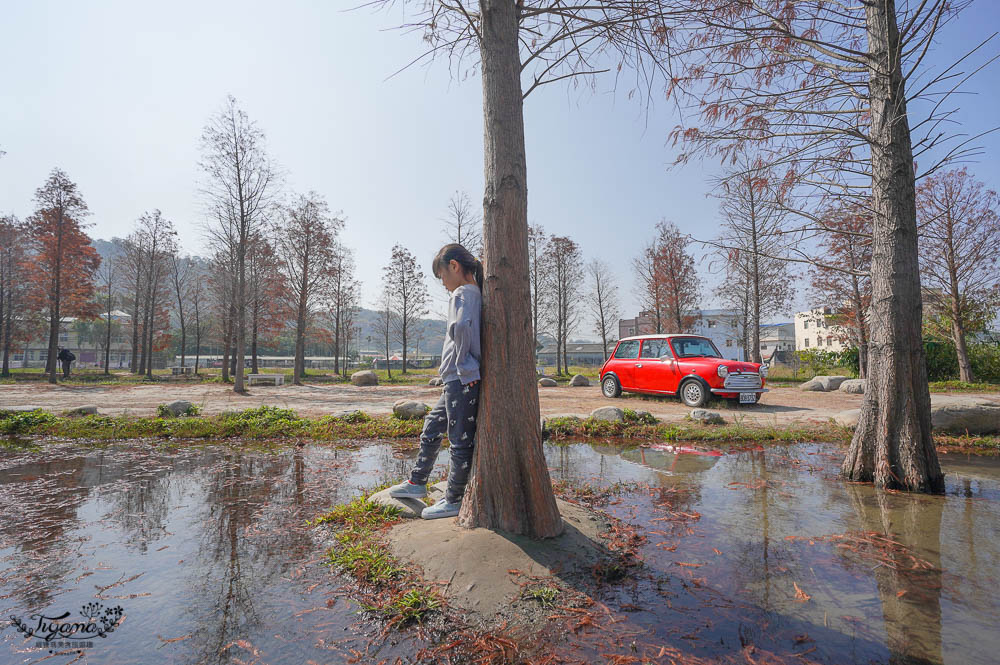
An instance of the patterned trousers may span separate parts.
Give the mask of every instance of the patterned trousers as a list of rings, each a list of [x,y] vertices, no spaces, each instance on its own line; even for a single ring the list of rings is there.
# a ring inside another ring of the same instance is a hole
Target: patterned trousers
[[[450,469],[446,499],[452,503],[460,501],[463,497],[470,473],[474,447],[480,383],[463,386],[458,379],[445,384],[440,398],[435,406],[425,417],[420,449],[416,464],[411,474],[410,482],[423,485],[427,483],[439,452],[443,435],[447,432],[450,444]]]

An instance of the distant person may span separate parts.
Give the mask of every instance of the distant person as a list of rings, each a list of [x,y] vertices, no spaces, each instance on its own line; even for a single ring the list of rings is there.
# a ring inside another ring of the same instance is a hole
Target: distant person
[[[445,496],[434,505],[423,508],[421,515],[425,520],[457,516],[459,512],[471,469],[477,424],[478,399],[480,391],[480,316],[482,299],[483,265],[463,246],[453,243],[443,247],[432,261],[432,272],[451,294],[448,309],[448,319],[439,374],[444,384],[441,396],[433,409],[425,416],[419,454],[409,480],[389,488],[390,497],[423,499],[427,494],[426,485],[438,455],[443,435],[447,432],[450,444],[450,472]]]
[[[70,378],[71,364],[77,357],[67,349],[60,347],[60,349],[57,358],[62,364],[63,376],[64,380]]]

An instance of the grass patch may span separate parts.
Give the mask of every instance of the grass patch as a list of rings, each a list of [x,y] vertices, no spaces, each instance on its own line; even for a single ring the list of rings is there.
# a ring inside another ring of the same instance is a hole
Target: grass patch
[[[386,622],[386,629],[402,627],[411,623],[422,623],[428,615],[445,607],[445,601],[436,591],[405,568],[391,553],[382,536],[384,529],[400,520],[400,509],[373,502],[366,498],[376,489],[363,490],[363,495],[320,516],[306,524],[310,526],[329,526],[336,530],[334,537],[335,543],[327,552],[327,563],[357,581],[360,606]]]
[[[522,599],[537,601],[545,608],[553,608],[560,594],[560,589],[550,585],[534,585],[525,587],[522,591],[521,595]]]
[[[815,441],[850,442],[851,430],[833,424],[815,425],[794,425],[786,426],[747,424],[741,421],[723,425],[708,425],[695,422],[662,423],[648,424],[644,421],[628,420],[617,422],[569,417],[562,417],[545,420],[545,434],[553,441],[578,438],[618,438],[665,441],[756,442],[784,442]]]
[[[929,388],[931,392],[980,392],[995,393],[1000,392],[1000,384],[990,383],[968,383],[956,380],[950,380],[946,381],[937,381],[929,382]]]
[[[0,434],[10,435],[21,434],[31,434],[37,429],[47,427],[59,419],[52,414],[39,409],[29,411],[0,411]]]
[[[347,504],[337,506],[329,512],[305,524],[309,526],[315,526],[325,524],[353,530],[370,530],[380,528],[396,522],[399,518],[401,512],[397,507],[385,505],[373,502],[363,496],[355,499]],[[371,490],[364,493],[369,494],[379,489]]]
[[[195,415],[179,418],[89,415],[80,417],[63,417],[39,410],[27,412],[0,411],[0,434],[51,436],[74,439],[109,440],[128,438],[224,439],[228,438],[269,439],[299,438],[321,440],[418,438],[423,424],[420,420],[400,420],[393,417],[375,418],[361,412],[354,412],[341,417],[331,416],[315,419],[302,418],[293,410],[267,406],[262,407],[204,417]]]
[[[443,607],[445,603],[442,597],[429,586],[411,588],[400,592],[391,597],[388,601],[380,605],[374,605],[362,604],[366,610],[377,614],[388,621],[388,627],[401,627],[410,623],[422,623],[428,614]]]

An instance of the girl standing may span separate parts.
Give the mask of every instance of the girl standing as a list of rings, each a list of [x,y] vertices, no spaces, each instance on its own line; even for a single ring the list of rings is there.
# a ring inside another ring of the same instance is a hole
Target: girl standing
[[[438,455],[443,435],[447,432],[450,444],[450,472],[445,497],[432,506],[424,508],[421,515],[425,520],[456,516],[459,511],[471,469],[475,439],[480,381],[480,317],[482,298],[483,269],[480,261],[460,244],[448,244],[437,253],[432,264],[432,271],[450,293],[448,319],[439,374],[445,385],[436,406],[425,416],[419,455],[409,480],[389,488],[389,495],[398,498],[424,498],[427,494],[426,485]]]

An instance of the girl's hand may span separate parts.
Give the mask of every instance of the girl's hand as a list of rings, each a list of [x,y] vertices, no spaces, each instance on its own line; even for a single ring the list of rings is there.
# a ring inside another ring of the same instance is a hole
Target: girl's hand
[[[479,380],[473,380],[467,385],[472,386],[474,386],[478,384],[479,382]]]

